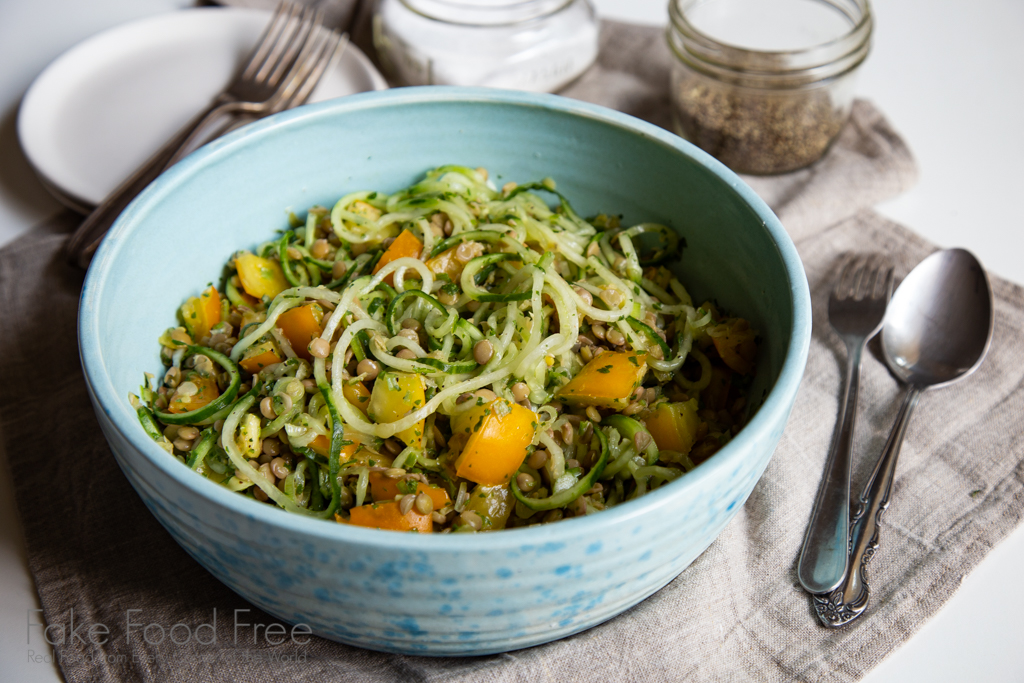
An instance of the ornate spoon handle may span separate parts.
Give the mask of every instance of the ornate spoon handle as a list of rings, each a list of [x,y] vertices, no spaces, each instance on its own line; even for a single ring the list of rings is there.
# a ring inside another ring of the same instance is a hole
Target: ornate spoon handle
[[[819,618],[825,626],[836,628],[843,626],[860,616],[866,610],[870,591],[867,580],[867,567],[879,547],[879,529],[882,513],[887,509],[897,461],[910,417],[920,398],[921,388],[911,387],[905,398],[886,444],[871,476],[860,498],[860,505],[852,520],[850,561],[848,574],[844,582],[832,592],[813,596],[814,608]]]

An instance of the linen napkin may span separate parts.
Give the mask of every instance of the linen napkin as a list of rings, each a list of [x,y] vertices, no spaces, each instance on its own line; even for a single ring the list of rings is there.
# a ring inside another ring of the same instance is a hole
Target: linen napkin
[[[1020,340],[1024,329],[1024,289],[993,278],[996,307],[995,337],[986,364],[966,382],[923,396],[905,443],[878,561],[872,565],[870,613],[844,630],[822,629],[795,578],[796,558],[831,438],[840,390],[844,348],[828,328],[824,306],[843,252],[882,250],[896,259],[903,275],[935,247],[865,208],[904,189],[914,177],[913,160],[897,135],[870,103],[858,102],[850,125],[819,165],[787,177],[755,180],[787,225],[792,224],[809,279],[814,307],[814,330],[806,374],[787,430],[766,472],[742,510],[711,547],[674,581],[644,602],[609,622],[561,641],[506,654],[469,658],[427,658],[376,653],[315,638],[304,645],[268,646],[233,640],[231,613],[240,608],[250,623],[275,623],[218,582],[180,549],[149,513],[119,471],[94,419],[78,361],[75,324],[82,273],[64,264],[59,249],[75,218],[63,214],[0,251],[0,447],[10,462],[32,572],[48,624],[69,627],[72,610],[76,624],[103,624],[111,631],[104,645],[69,638],[53,648],[66,679],[73,682],[238,680],[351,681],[687,680],[700,681],[854,681],[900,645],[951,596],[965,574],[1020,521],[1024,507],[1024,398]],[[599,63],[565,92],[664,123],[667,55],[660,30],[606,23]],[[881,364],[869,358],[864,365],[855,486],[860,486],[883,443],[898,406],[899,388]],[[150,643],[124,633],[129,609],[135,623],[196,628],[210,622],[217,609],[217,645]],[[40,646],[42,626],[29,633]]]

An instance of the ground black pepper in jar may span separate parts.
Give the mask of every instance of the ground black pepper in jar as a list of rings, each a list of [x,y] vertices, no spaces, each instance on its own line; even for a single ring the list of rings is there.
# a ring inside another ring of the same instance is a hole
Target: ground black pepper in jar
[[[847,120],[853,100],[854,73],[869,52],[872,21],[867,0],[778,0],[772,4],[751,0],[671,0],[668,40],[677,58],[672,70],[671,94],[675,131],[740,173],[773,174],[795,170],[813,163],[825,153]]]

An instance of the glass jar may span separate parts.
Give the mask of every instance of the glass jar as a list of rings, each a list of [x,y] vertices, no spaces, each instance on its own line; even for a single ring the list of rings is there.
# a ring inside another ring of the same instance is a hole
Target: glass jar
[[[374,44],[388,77],[400,85],[476,85],[541,92],[557,91],[580,75],[596,59],[598,47],[598,19],[589,0],[381,0],[374,17]]]
[[[755,174],[774,174],[800,169],[821,158],[847,121],[853,101],[855,72],[870,50],[872,17],[867,0],[775,0],[769,4],[760,0],[671,0],[668,42],[675,55],[671,78],[672,113],[676,132],[722,161],[736,172]]]

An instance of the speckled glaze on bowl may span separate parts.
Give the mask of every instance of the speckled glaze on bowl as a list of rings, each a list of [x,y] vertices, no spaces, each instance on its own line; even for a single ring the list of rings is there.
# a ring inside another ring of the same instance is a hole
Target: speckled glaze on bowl
[[[121,216],[92,264],[82,296],[79,334],[83,363],[99,422],[125,475],[159,521],[196,560],[248,601],[287,622],[308,624],[321,636],[370,649],[428,655],[473,655],[512,650],[558,639],[610,619],[664,586],[706,549],[746,500],[772,455],[792,407],[805,364],[810,334],[810,294],[796,250],[770,209],[728,169],[675,135],[618,112],[554,96],[476,89],[429,87],[353,96],[281,114],[230,135],[191,156],[156,182]],[[690,474],[634,502],[586,518],[483,535],[415,535],[364,529],[298,517],[234,494],[188,470],[155,445],[143,432],[126,397],[139,386],[143,371],[159,371],[157,336],[170,325],[179,303],[217,277],[231,252],[266,240],[285,224],[287,211],[325,205],[356,189],[396,190],[414,182],[426,169],[446,163],[485,166],[498,184],[554,177],[581,215],[622,212],[629,223],[657,219],[675,226],[688,241],[679,268],[694,297],[713,296],[724,306],[751,319],[764,337],[752,396],[766,398],[754,417],[732,442]]]

